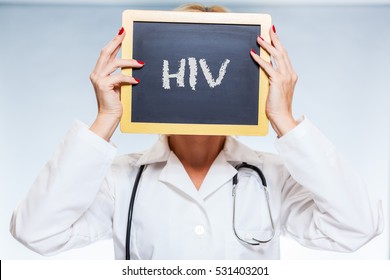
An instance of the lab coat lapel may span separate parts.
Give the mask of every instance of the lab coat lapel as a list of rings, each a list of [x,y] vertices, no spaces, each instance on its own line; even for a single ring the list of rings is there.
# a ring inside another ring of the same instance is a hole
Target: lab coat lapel
[[[178,191],[186,195],[200,204],[202,204],[207,197],[215,192],[227,182],[230,181],[237,172],[235,168],[230,164],[226,160],[225,154],[222,151],[215,160],[206,176],[198,192],[193,184],[182,164],[175,154],[171,152],[166,165],[160,174],[159,181],[163,182]]]
[[[201,196],[204,200],[233,178],[237,171],[234,167],[236,164],[244,162],[258,166],[262,161],[257,153],[248,147],[236,140],[235,138],[228,136],[226,139],[225,144],[223,149],[214,162],[209,171],[199,191]]]
[[[211,195],[229,181],[230,181],[237,172],[237,171],[230,163],[226,161],[226,157],[224,152],[222,151],[218,156],[213,163],[202,184],[199,190],[199,193],[202,199],[204,200]]]
[[[198,191],[195,187],[182,164],[175,154],[171,152],[168,158],[166,166],[163,169],[159,177],[159,180],[175,190],[185,195],[201,204],[204,203]]]

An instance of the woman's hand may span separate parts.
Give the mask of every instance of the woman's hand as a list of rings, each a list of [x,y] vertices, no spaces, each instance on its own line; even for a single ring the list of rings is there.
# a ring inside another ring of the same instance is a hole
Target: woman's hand
[[[269,78],[270,87],[266,105],[266,114],[279,138],[285,134],[290,130],[294,128],[297,124],[292,115],[292,102],[294,90],[298,78],[293,68],[287,53],[279,39],[274,26],[269,31],[271,40],[271,44],[267,43],[260,35],[257,39],[258,44],[273,57],[275,64],[269,63],[264,60],[251,49],[251,56],[267,74]]]
[[[97,99],[98,111],[97,117],[90,129],[98,135],[108,141],[111,137],[118,125],[122,114],[122,105],[120,101],[120,89],[122,84],[138,84],[139,80],[135,78],[118,73],[113,74],[118,68],[129,67],[141,68],[145,63],[133,59],[125,60],[116,57],[121,47],[122,42],[125,36],[125,32],[122,26],[119,32],[102,50],[94,69],[90,75],[90,79],[93,85]]]

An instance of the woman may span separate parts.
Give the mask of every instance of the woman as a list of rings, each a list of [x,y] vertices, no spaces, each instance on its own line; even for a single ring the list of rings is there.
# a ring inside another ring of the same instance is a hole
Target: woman
[[[365,186],[358,175],[336,151],[330,142],[305,118],[298,121],[292,117],[292,100],[297,76],[273,26],[269,31],[271,45],[258,36],[257,43],[273,56],[276,66],[264,61],[252,49],[247,52],[269,76],[270,86],[265,112],[278,136],[276,143],[279,156],[253,151],[230,136],[195,136],[173,135],[161,137],[153,147],[145,153],[126,155],[114,159],[116,150],[109,142],[123,113],[118,93],[121,85],[145,82],[120,74],[112,74],[119,68],[127,67],[140,68],[145,64],[138,60],[116,59],[126,32],[123,28],[102,51],[90,78],[95,90],[99,113],[90,128],[78,122],[71,128],[57,152],[38,177],[27,196],[15,211],[11,221],[11,233],[21,242],[38,253],[51,255],[73,248],[84,246],[100,239],[113,237],[116,258],[123,260],[127,246],[125,240],[129,202],[137,172],[141,165],[147,165],[140,180],[133,216],[129,248],[131,259],[276,259],[280,258],[279,239],[281,234],[288,235],[306,247],[348,252],[359,248],[381,232],[383,227],[380,206],[370,204]],[[261,169],[267,180],[270,200],[268,208],[260,179],[251,170],[240,171],[235,208],[233,213],[232,179],[238,173],[234,166],[245,161]],[[181,10],[208,12],[225,12],[221,6],[208,8],[190,4]],[[254,245],[254,240],[271,241]],[[232,216],[236,219],[232,230]]]

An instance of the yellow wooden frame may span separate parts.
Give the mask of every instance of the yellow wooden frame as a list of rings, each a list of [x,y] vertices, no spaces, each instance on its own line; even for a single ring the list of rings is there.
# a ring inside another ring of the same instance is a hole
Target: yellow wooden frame
[[[268,132],[268,120],[265,112],[265,108],[269,86],[268,76],[260,67],[259,76],[259,114],[258,118],[259,122],[257,125],[232,125],[210,124],[187,124],[165,123],[147,123],[131,122],[132,85],[125,85],[121,87],[121,100],[123,107],[123,113],[120,124],[121,131],[127,133],[177,134],[210,135],[266,135]],[[251,25],[260,25],[261,29],[259,32],[266,42],[270,42],[269,29],[271,26],[271,17],[267,14],[241,13],[184,12],[176,11],[165,11],[125,10],[123,13],[123,26],[126,31],[126,35],[122,44],[122,59],[133,59],[133,45],[132,38],[134,22],[160,22],[197,23]],[[260,55],[264,60],[269,61],[271,56],[265,51],[260,51],[259,47]],[[132,69],[123,69],[122,73],[132,77]]]

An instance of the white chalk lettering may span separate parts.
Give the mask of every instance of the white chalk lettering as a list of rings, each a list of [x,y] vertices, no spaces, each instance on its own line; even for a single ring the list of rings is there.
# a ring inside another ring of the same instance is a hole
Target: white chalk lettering
[[[170,84],[170,78],[176,78],[177,86],[180,87],[185,87],[184,79],[185,73],[186,59],[184,58],[179,61],[179,68],[178,73],[170,74],[169,69],[169,64],[168,60],[163,60],[162,83],[163,88],[168,90],[171,89]],[[231,61],[229,59],[225,59],[222,64],[219,70],[218,77],[214,79],[209,67],[207,64],[206,59],[202,58],[199,61],[202,71],[207,82],[209,87],[213,88],[221,84],[223,80],[227,70],[228,65]],[[196,89],[198,69],[196,59],[193,57],[188,57],[189,73],[189,85],[194,92]]]
[[[195,58],[191,57],[189,57],[188,60],[190,72],[189,78],[189,82],[191,89],[195,91],[196,90],[197,78],[197,63]]]
[[[205,59],[200,59],[199,62],[206,80],[211,88],[213,88],[221,84],[224,77],[225,76],[227,67],[230,61],[229,59],[225,59],[220,68],[218,77],[215,81],[208,66]]]
[[[163,71],[162,76],[163,88],[166,89],[170,89],[170,78],[176,78],[178,87],[183,87],[185,86],[184,82],[185,68],[186,60],[182,58],[179,62],[179,69],[177,73],[173,74],[169,74],[169,63],[167,60],[163,60]]]

